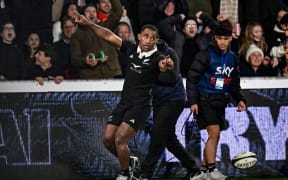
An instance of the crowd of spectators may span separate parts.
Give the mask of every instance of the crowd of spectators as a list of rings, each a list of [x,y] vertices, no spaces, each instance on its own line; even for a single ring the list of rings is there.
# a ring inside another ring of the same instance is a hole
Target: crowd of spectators
[[[31,1],[24,0],[0,0],[0,80],[28,80],[33,79],[42,82],[46,79],[53,79],[58,84],[64,79],[86,79],[121,78],[125,76],[127,56],[94,34],[88,28],[77,25],[71,15],[75,11],[81,13],[90,21],[109,29],[117,34],[121,39],[136,42],[140,27],[145,24],[153,24],[158,28],[160,39],[166,43],[177,52],[180,60],[180,69],[182,76],[186,77],[188,70],[198,52],[207,48],[213,37],[214,31],[219,22],[224,22],[233,28],[233,40],[230,48],[239,58],[241,77],[264,76],[272,76],[279,77],[288,75],[288,17],[287,13],[288,1],[284,0],[269,0],[265,1],[257,0],[252,2],[247,0],[208,0],[204,3],[200,0],[191,1],[187,0],[131,0],[38,0]]]

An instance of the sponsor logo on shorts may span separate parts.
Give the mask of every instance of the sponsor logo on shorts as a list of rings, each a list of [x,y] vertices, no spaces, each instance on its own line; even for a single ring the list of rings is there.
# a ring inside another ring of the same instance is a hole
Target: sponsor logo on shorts
[[[131,119],[128,121],[132,124],[135,124],[135,119]]]
[[[113,117],[112,115],[108,117],[107,122],[111,122]]]

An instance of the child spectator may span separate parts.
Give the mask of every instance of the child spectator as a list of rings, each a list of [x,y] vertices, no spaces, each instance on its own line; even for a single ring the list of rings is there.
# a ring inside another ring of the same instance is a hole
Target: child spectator
[[[64,77],[64,73],[58,66],[54,65],[54,62],[57,56],[56,50],[55,50],[53,46],[47,43],[45,43],[39,47],[37,52],[35,55],[35,64],[29,67],[28,71],[27,72],[27,79],[33,79],[37,80],[40,85],[43,85],[44,81],[47,80],[52,80],[57,84],[61,83],[63,81]]]
[[[23,51],[24,55],[24,59],[25,63],[34,63],[35,59],[35,53],[37,52],[38,48],[40,45],[40,38],[38,33],[34,32],[33,32],[29,34],[25,43],[24,49]]]

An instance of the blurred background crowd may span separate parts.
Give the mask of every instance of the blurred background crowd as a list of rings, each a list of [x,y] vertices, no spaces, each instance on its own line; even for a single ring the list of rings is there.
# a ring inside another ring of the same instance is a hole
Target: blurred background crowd
[[[288,0],[192,0],[20,0],[0,0],[0,80],[36,80],[42,83],[47,79],[51,79],[60,84],[64,79],[86,79],[119,78],[125,77],[126,61],[127,57],[114,47],[97,36],[86,27],[82,27],[76,24],[71,14],[76,10],[90,21],[107,28],[114,32],[123,39],[137,43],[137,36],[143,24],[154,24],[159,30],[159,38],[177,51],[180,61],[181,76],[185,77],[196,54],[207,47],[213,38],[213,31],[219,22],[223,22],[233,28],[233,39],[230,49],[239,56],[240,74],[243,77],[265,76],[274,77],[288,76],[288,9]]]

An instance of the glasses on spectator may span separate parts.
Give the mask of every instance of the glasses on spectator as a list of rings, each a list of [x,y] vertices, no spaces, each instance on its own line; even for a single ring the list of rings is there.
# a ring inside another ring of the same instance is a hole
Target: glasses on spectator
[[[70,29],[75,27],[75,25],[72,25],[68,26],[63,26],[64,29]]]
[[[190,28],[197,28],[197,24],[185,24],[185,27]]]

